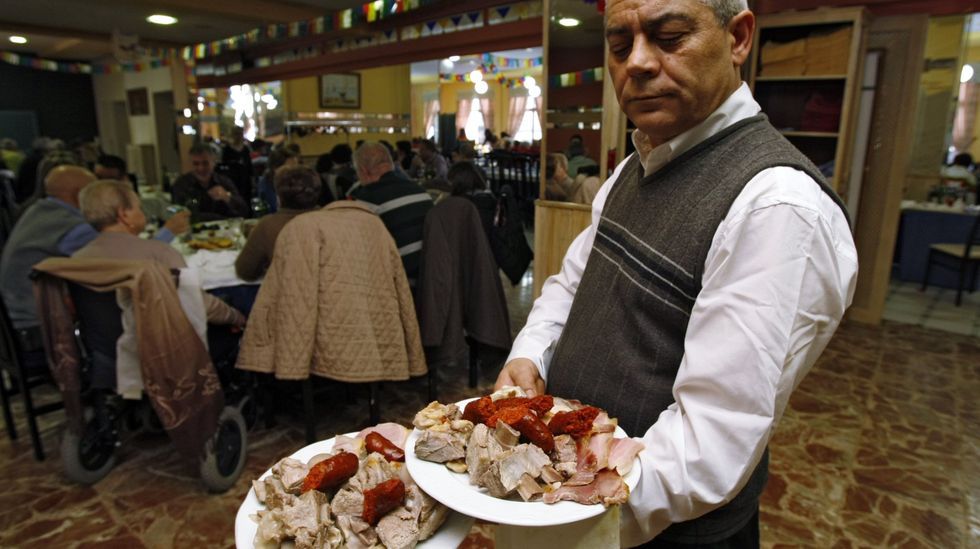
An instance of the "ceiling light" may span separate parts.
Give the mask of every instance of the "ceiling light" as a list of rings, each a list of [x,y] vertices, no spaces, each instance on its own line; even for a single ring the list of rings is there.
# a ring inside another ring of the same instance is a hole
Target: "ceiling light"
[[[171,25],[177,22],[176,18],[168,15],[160,14],[154,14],[149,16],[146,20],[151,23],[161,25]]]
[[[192,116],[192,112],[190,108],[187,108],[183,109],[183,116],[186,118],[191,118]]]
[[[574,27],[580,25],[580,20],[574,18],[568,17],[563,17],[558,20],[559,25],[566,27]]]
[[[960,82],[963,83],[969,82],[973,77],[975,72],[973,67],[969,64],[965,64],[962,68],[960,79]]]
[[[487,82],[482,80],[475,83],[475,91],[479,94],[484,94],[488,91],[489,87]]]
[[[13,35],[9,37],[9,41],[12,43],[17,44],[26,44],[28,41],[26,37],[17,35]]]
[[[525,87],[529,88],[537,86],[536,85],[536,80],[531,75],[524,77],[524,78],[523,82]]]
[[[536,86],[528,88],[528,94],[531,98],[535,98],[540,97],[541,93],[541,91],[540,87]]]
[[[481,71],[479,70],[473,70],[470,74],[470,80],[475,83],[477,83],[483,81],[483,75]]]
[[[451,55],[453,56],[449,56],[448,60],[452,62],[456,62],[460,60],[460,56],[458,55]]]

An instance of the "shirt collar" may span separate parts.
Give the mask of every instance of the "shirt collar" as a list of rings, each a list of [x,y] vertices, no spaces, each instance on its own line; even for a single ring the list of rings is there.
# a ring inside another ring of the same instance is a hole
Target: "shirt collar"
[[[45,198],[51,201],[56,204],[76,214],[81,215],[80,209],[58,198],[52,197],[50,196]]]
[[[652,146],[648,136],[638,129],[633,132],[632,139],[644,169],[644,175],[650,175],[678,156],[714,134],[744,119],[754,116],[760,112],[761,108],[752,96],[747,84],[743,82],[723,103],[702,122],[671,140],[656,147]]]

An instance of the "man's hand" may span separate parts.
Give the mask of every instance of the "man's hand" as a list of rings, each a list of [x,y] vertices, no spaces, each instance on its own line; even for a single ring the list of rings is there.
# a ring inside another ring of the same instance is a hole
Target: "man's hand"
[[[540,376],[537,368],[531,360],[524,358],[518,358],[509,362],[504,366],[495,383],[494,390],[497,390],[504,386],[518,386],[525,390],[529,396],[534,396],[544,394],[545,390],[545,384]]]
[[[230,200],[231,194],[229,191],[219,185],[218,185],[208,189],[208,193],[211,198],[215,200],[226,202]]]
[[[182,210],[171,217],[164,223],[163,227],[169,230],[174,235],[180,235],[187,232],[190,227],[190,212],[187,210]]]

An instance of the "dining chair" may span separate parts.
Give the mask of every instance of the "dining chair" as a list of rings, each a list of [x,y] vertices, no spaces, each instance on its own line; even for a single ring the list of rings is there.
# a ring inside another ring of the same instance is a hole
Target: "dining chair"
[[[944,268],[958,271],[959,275],[955,302],[956,306],[960,306],[962,302],[962,295],[968,276],[970,280],[969,291],[972,293],[976,286],[978,270],[980,270],[980,215],[977,215],[964,243],[945,243],[931,244],[928,257],[925,275],[921,289],[923,291],[927,288],[931,271],[934,264]]]
[[[38,417],[64,408],[63,402],[59,400],[37,405],[32,391],[43,385],[54,385],[43,350],[37,351],[25,351],[21,347],[17,333],[10,320],[5,304],[0,298],[0,372],[0,403],[2,407],[8,435],[11,440],[17,440],[17,433],[11,408],[11,398],[18,393],[22,395],[28,427],[36,461],[45,460],[45,454],[37,422]],[[12,386],[8,386],[7,377],[11,380]]]

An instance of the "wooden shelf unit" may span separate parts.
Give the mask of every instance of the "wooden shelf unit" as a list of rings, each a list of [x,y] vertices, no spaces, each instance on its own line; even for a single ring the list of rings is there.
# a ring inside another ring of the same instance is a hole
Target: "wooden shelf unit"
[[[853,139],[865,52],[866,10],[858,8],[826,8],[759,16],[749,73],[749,83],[758,102],[774,126],[818,166],[833,164],[833,175],[828,182],[841,196],[846,196],[851,168]]]

